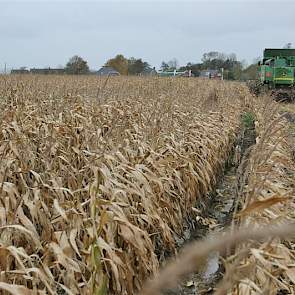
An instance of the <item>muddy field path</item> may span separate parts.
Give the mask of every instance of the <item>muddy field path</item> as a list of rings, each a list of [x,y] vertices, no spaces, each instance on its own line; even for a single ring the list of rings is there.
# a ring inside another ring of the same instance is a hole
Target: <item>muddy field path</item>
[[[195,210],[199,213],[193,223],[193,227],[187,226],[183,236],[175,238],[179,245],[179,250],[188,243],[194,241],[202,239],[208,235],[224,231],[230,227],[233,221],[234,214],[236,213],[240,194],[245,184],[246,179],[245,172],[245,168],[251,148],[255,143],[255,127],[253,118],[251,113],[245,112],[242,117],[242,124],[240,132],[238,136],[232,152],[224,168],[223,173],[220,177],[219,181],[214,190],[207,195],[204,199],[198,201]],[[207,294],[213,294],[216,286],[222,277],[224,272],[224,268],[221,262],[219,253],[211,253],[198,272],[190,275],[176,288],[172,290],[164,292],[165,295],[184,295]]]
[[[277,104],[267,97],[253,100],[253,114],[247,113],[245,122],[254,115],[254,124],[249,141],[251,148],[236,145],[236,150],[240,150],[244,157],[238,169],[231,167],[227,170],[215,189],[212,198],[204,198],[212,201],[205,204],[206,211],[199,210],[199,220],[208,227],[202,232],[197,226],[194,231],[201,234],[187,235],[190,241],[198,240],[179,254],[179,258],[169,264],[150,285],[145,294],[159,294],[158,290],[167,288],[169,284],[190,273],[175,290],[164,293],[188,295],[199,294],[229,294],[234,295],[269,294],[273,295],[284,294],[295,294],[294,259],[294,237],[295,207],[294,203],[295,163],[295,114],[293,105]],[[226,229],[231,222],[231,229],[214,239],[209,238],[201,239],[206,235]],[[229,251],[226,240],[232,233],[234,247]],[[218,263],[219,254],[224,255],[222,263]],[[238,240],[239,232],[245,239]],[[193,273],[198,268],[198,274]]]
[[[293,153],[293,159],[295,162],[295,103],[290,103],[288,104],[282,104],[280,108],[280,112],[283,116],[288,122],[288,133],[287,140],[291,150]]]

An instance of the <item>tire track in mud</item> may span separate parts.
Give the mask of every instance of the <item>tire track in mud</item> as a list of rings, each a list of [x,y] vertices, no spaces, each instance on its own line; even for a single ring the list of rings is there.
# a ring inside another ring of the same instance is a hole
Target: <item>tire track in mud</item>
[[[191,241],[200,239],[209,234],[215,232],[222,231],[231,224],[236,204],[236,198],[240,189],[244,186],[245,182],[244,172],[249,149],[255,142],[256,135],[255,132],[254,119],[250,122],[244,123],[240,133],[237,138],[234,148],[225,166],[222,177],[214,190],[207,195],[204,199],[198,201],[194,210],[196,214],[195,220],[188,220],[185,226],[184,234],[180,237],[175,237],[179,250],[185,245]],[[165,291],[164,295],[177,295],[212,294],[217,283],[222,277],[224,270],[223,266],[220,262],[219,253],[212,253],[202,266],[200,272],[191,275],[181,284],[174,290]]]
[[[295,104],[293,103],[285,103],[281,105],[279,113],[285,118],[288,123],[287,134],[286,139],[289,146],[290,150],[292,154],[292,158],[295,163]]]

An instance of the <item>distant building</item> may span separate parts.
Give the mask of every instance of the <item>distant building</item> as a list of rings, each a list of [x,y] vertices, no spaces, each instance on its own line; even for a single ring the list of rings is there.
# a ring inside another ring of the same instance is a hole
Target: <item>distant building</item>
[[[111,67],[107,66],[103,66],[97,73],[97,75],[102,76],[118,76],[121,74],[118,71]]]
[[[140,76],[157,76],[158,74],[156,70],[154,69],[156,68],[148,68],[144,70],[144,71],[140,73]]]
[[[200,77],[204,78],[213,79],[221,79],[221,73],[217,70],[213,70],[207,69],[209,70],[204,70],[200,72]]]
[[[192,72],[191,70],[187,70],[185,71],[179,76],[184,77],[194,77],[195,76]]]
[[[46,75],[53,74],[55,75],[60,74],[64,74],[66,73],[65,69],[61,68],[63,69],[46,68],[42,68],[36,69],[38,68],[33,68],[29,70],[24,68],[19,68],[21,69],[13,69],[11,70],[11,74],[37,74]]]
[[[30,73],[29,70],[25,69],[21,69],[23,68],[19,69],[13,69],[11,70],[11,74],[29,74]]]
[[[61,68],[57,69],[51,68],[32,68],[31,70],[30,68],[30,73],[33,74],[39,74],[44,75],[53,74],[57,75],[58,74],[64,74],[66,73],[65,69]]]
[[[180,71],[175,69],[176,70],[160,71],[159,72],[159,76],[162,77],[194,77],[194,76],[191,70]]]

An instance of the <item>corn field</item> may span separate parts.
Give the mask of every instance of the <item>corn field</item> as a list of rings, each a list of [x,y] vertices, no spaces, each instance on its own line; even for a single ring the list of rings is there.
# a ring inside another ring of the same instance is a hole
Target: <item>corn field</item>
[[[191,272],[198,270],[204,259],[209,256],[210,252],[216,252],[227,257],[223,262],[225,270],[222,279],[215,288],[215,295],[229,294],[235,295],[270,294],[295,294],[294,237],[295,220],[294,209],[294,185],[295,167],[294,124],[287,122],[284,115],[279,115],[281,106],[277,105],[268,97],[262,97],[251,101],[249,109],[255,114],[256,143],[249,152],[248,158],[243,160],[240,166],[243,171],[240,176],[241,187],[236,194],[236,208],[232,224],[228,231],[194,243],[183,250],[176,261],[172,260],[154,279],[145,286],[143,295],[156,295],[168,287],[175,287],[175,282]]]
[[[294,228],[295,215],[294,196],[295,161],[294,154],[295,146],[288,141],[288,123],[283,117],[278,115],[277,108],[268,100],[254,104],[254,111],[257,117],[256,125],[257,135],[256,144],[253,150],[248,167],[249,180],[241,201],[242,209],[238,215],[240,220],[240,226],[245,226],[255,229],[281,225],[283,229],[288,223],[292,223]],[[230,278],[238,283],[231,294],[268,294],[272,295],[279,294],[295,294],[295,271],[294,240],[270,238],[261,243],[249,242],[237,248],[238,255],[233,258],[235,267],[229,272]],[[235,268],[235,275],[232,274]]]
[[[294,220],[293,187],[295,169],[284,136],[284,123],[272,103],[255,102],[244,85],[237,83],[192,79],[124,78],[99,79],[95,77],[15,76],[1,76],[0,81],[0,114],[1,118],[0,149],[0,186],[1,191],[0,214],[0,288],[4,294],[136,294],[148,278],[156,274],[167,252],[177,254],[175,236],[183,234],[184,219],[195,218],[194,205],[214,188],[234,147],[234,143],[241,127],[241,117],[245,110],[252,111],[256,118],[257,143],[251,152],[247,165],[248,181],[239,197],[240,209],[236,212],[238,221],[235,227],[250,225],[255,228],[272,223],[278,224]],[[234,294],[276,294],[281,290],[291,290],[290,284],[294,281],[294,252],[291,241],[282,241],[277,238],[263,243],[245,243],[237,247],[236,252],[225,262],[226,272],[219,288],[226,288]],[[265,290],[264,280],[269,281]]]

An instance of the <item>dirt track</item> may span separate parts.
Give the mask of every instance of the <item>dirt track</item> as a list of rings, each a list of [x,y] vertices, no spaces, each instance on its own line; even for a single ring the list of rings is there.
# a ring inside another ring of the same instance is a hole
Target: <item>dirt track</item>
[[[246,128],[243,127],[237,139],[235,149],[232,153],[224,170],[219,182],[214,191],[210,193],[206,200],[206,204],[199,202],[196,207],[197,215],[196,220],[193,224],[194,228],[188,226],[183,236],[176,238],[180,248],[189,242],[200,239],[209,234],[216,232],[222,231],[227,228],[231,224],[236,205],[237,198],[240,188],[243,187],[243,168],[250,148],[255,142],[255,130],[253,125]],[[164,294],[171,295],[175,295],[213,294],[214,288],[218,282],[222,277],[224,269],[219,260],[219,253],[213,253],[207,260],[202,267],[201,272],[192,274],[181,284],[174,290],[168,291]]]

